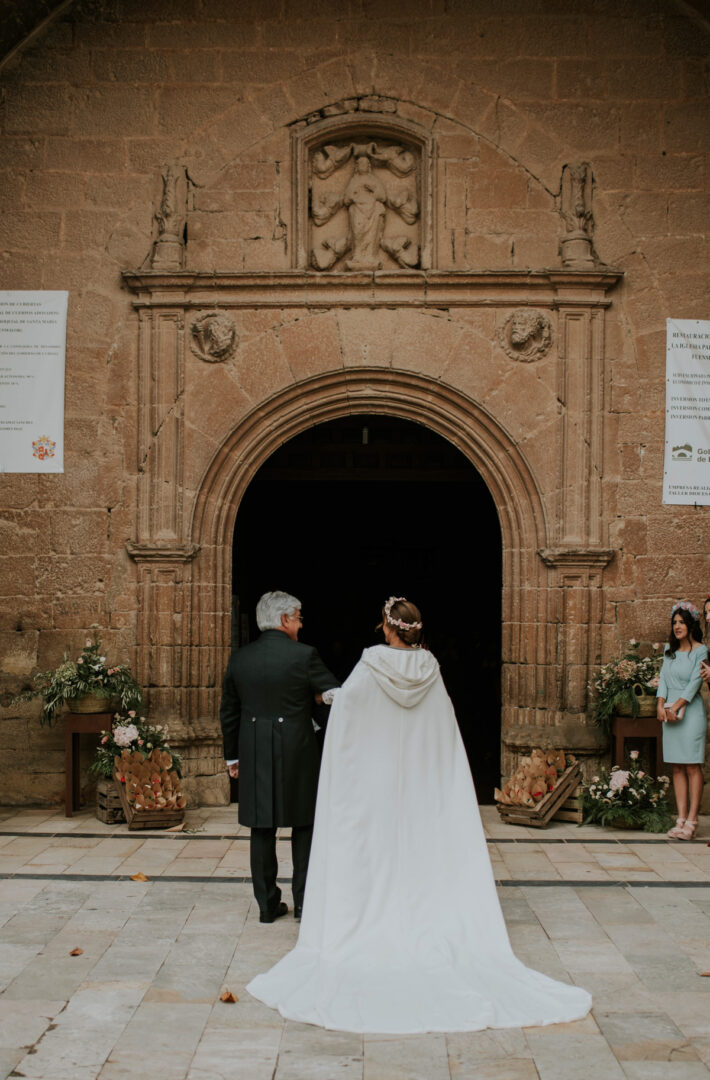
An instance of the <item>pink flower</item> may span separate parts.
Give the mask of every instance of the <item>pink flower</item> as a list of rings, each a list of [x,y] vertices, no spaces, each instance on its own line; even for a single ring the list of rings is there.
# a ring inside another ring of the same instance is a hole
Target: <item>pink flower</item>
[[[660,677],[657,675],[648,681],[647,685],[652,688],[657,689],[660,683]]]
[[[638,775],[639,778],[641,778],[645,776],[645,772],[641,770],[639,770]]]
[[[109,738],[109,736],[105,734],[101,740],[102,745],[104,745],[108,742]]]
[[[145,740],[139,739],[138,740],[138,745],[141,746],[143,745],[144,741]]]
[[[90,639],[87,639],[86,642],[86,647],[91,647],[92,643]]]
[[[129,710],[128,715],[129,717],[134,718],[135,718],[136,714],[136,711],[134,710]]]
[[[656,651],[660,649],[660,647],[661,647],[659,642],[654,642],[652,648],[653,646],[654,651]]]
[[[619,769],[612,773],[610,777],[609,786],[612,791],[616,791],[628,786],[629,778],[629,771]]]
[[[81,657],[77,659],[77,664],[82,664],[83,662],[83,658]]]
[[[639,756],[639,751],[637,750],[632,750],[629,755],[632,760],[637,760]]]

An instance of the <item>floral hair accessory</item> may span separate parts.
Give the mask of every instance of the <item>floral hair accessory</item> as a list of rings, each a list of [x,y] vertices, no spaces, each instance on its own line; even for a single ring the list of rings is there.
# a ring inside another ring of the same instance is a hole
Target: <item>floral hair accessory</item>
[[[385,617],[388,624],[395,626],[403,630],[422,629],[422,622],[407,623],[400,619],[396,619],[391,616],[391,609],[394,604],[401,601],[406,602],[406,598],[402,597],[398,597],[390,596],[384,606]]]
[[[699,621],[699,613],[696,607],[688,601],[682,601],[673,605],[671,612],[671,617],[680,609],[687,611],[695,621]]]

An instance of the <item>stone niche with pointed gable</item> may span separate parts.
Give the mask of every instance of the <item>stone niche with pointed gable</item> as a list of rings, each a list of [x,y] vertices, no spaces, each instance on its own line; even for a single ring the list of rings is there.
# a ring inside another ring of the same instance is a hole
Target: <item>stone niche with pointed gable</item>
[[[344,272],[427,269],[433,266],[432,212],[434,139],[415,124],[391,115],[333,116],[293,131],[293,231],[297,239],[293,249],[293,268]]]

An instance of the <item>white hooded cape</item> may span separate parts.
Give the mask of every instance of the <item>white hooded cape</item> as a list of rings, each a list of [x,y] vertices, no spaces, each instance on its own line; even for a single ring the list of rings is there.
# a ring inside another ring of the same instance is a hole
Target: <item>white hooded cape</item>
[[[297,946],[270,970],[249,982],[248,991],[287,1018],[351,1032],[394,1033],[473,1030],[547,1024],[582,1018],[592,1005],[589,993],[578,987],[561,983],[525,967],[512,952],[497,895],[469,766],[452,706],[433,656],[428,651],[395,649],[382,645],[367,649],[333,703],[326,735],[302,922]]]

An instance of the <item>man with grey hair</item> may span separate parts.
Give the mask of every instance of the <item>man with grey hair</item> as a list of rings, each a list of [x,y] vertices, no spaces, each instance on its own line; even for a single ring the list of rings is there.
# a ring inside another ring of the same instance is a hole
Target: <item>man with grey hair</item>
[[[339,685],[314,648],[297,641],[302,624],[301,601],[284,592],[268,592],[259,599],[255,613],[261,636],[253,643],[232,651],[224,678],[220,716],[226,758],[230,776],[240,779],[239,822],[251,828],[250,851],[252,881],[262,923],[270,923],[288,912],[277,883],[276,829],[287,825],[292,828],[294,916],[300,920],[312,836],[319,767],[319,750],[311,717],[314,700],[319,703],[322,693]]]

